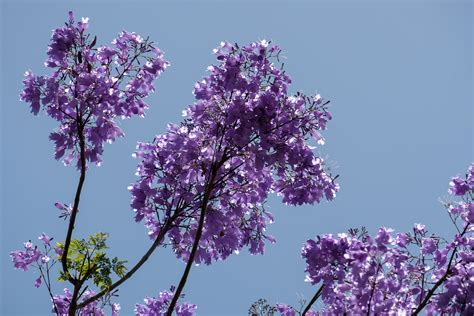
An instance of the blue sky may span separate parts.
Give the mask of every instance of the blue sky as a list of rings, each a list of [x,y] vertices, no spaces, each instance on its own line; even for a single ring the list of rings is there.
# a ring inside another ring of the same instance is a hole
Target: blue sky
[[[150,36],[166,54],[172,65],[157,81],[157,93],[148,99],[151,107],[145,118],[121,122],[127,136],[106,147],[103,166],[90,168],[74,235],[80,238],[98,230],[110,233],[110,253],[134,263],[149,246],[145,228],[133,221],[127,186],[135,180],[136,161],[131,156],[137,141],[148,141],[165,130],[167,123],[180,121],[182,109],[193,102],[192,86],[203,76],[208,65],[214,62],[211,52],[223,39],[242,44],[266,38],[280,44],[286,55],[285,67],[293,80],[292,91],[317,92],[331,100],[333,119],[325,133],[326,145],[319,151],[336,165],[342,190],[335,201],[314,206],[292,207],[283,205],[277,197],[269,199],[276,221],[269,230],[277,239],[277,245],[269,245],[265,256],[250,256],[246,251],[211,266],[193,267],[185,292],[186,299],[198,305],[198,315],[245,315],[251,303],[263,296],[272,303],[283,302],[296,304],[300,296],[310,298],[315,289],[304,282],[304,264],[299,252],[304,241],[319,234],[344,232],[351,227],[365,226],[373,233],[380,225],[408,231],[414,223],[423,223],[431,230],[448,237],[454,232],[437,198],[445,196],[450,176],[464,173],[473,156],[473,3],[469,1],[291,1],[79,1],[12,1],[1,1],[1,177],[0,315],[49,315],[50,303],[46,290],[33,288],[36,273],[13,270],[8,253],[45,232],[59,240],[64,239],[66,228],[53,205],[55,201],[72,202],[78,173],[53,159],[53,145],[47,140],[56,123],[44,115],[32,116],[27,105],[19,101],[23,71],[30,69],[39,74],[49,72],[42,67],[51,30],[62,25],[70,8],[79,16],[90,16],[90,31],[98,35],[98,42],[107,44],[123,29]],[[141,271],[119,289],[123,315],[131,314],[135,303],[177,283],[185,266],[167,249],[159,249]],[[66,284],[54,284],[55,291],[60,293]]]

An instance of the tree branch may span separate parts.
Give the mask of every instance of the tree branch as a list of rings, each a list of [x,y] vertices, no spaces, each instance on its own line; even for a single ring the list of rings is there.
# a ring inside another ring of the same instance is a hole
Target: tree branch
[[[86,172],[85,142],[83,132],[83,128],[80,123],[78,126],[79,142],[80,152],[81,174],[76,191],[73,208],[71,214],[67,233],[62,256],[61,260],[62,266],[63,271],[66,277],[74,286],[77,282],[77,280],[71,277],[68,270],[67,264],[67,260],[68,252],[70,245],[75,222],[83,186],[85,180]]]
[[[108,288],[103,290],[97,294],[89,298],[83,302],[77,305],[78,308],[82,308],[102,297],[115,289],[130,278],[135,272],[139,270],[142,265],[148,260],[151,255],[155,250],[162,242],[167,232],[171,227],[174,220],[179,216],[180,212],[178,210],[165,224],[155,240],[148,250],[129,272],[128,272],[121,278],[114,283]]]
[[[312,306],[321,295],[322,291],[324,287],[324,284],[322,284],[317,291],[304,310],[302,314],[302,316],[305,316],[308,311],[309,311]]]
[[[446,271],[443,275],[428,292],[425,298],[413,313],[412,316],[415,316],[419,314],[426,306],[429,302],[430,298],[434,295],[435,291],[445,282],[449,275],[454,258],[458,248],[457,249],[457,245],[453,250]],[[460,236],[463,236],[466,232],[469,226],[469,222],[465,227]]]
[[[171,316],[181,293],[185,285],[191,268],[194,261],[194,259],[201,237],[204,224],[205,215],[206,211],[213,187],[213,184],[215,180],[219,166],[212,167],[210,179],[207,185],[206,192],[203,198],[200,217],[195,239],[193,243],[192,249],[189,257],[184,271],[178,286],[175,292],[172,300],[168,308],[166,315]]]

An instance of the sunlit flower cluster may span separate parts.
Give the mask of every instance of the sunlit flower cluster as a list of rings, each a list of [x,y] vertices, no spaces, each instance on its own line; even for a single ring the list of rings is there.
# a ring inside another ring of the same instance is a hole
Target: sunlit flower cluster
[[[170,291],[166,291],[160,292],[156,298],[148,297],[144,299],[144,304],[135,304],[135,316],[165,316],[169,305],[173,297],[174,293],[174,287]],[[183,303],[179,304],[175,307],[176,316],[194,316],[196,313],[197,306],[193,304],[187,303]]]
[[[112,142],[125,135],[116,122],[117,117],[128,118],[135,115],[143,116],[148,106],[143,99],[154,91],[153,82],[168,64],[160,50],[147,40],[134,33],[124,31],[112,42],[112,46],[101,46],[96,49],[97,39],[86,32],[89,19],[85,18],[76,23],[72,11],[65,26],[54,30],[48,47],[46,65],[55,71],[49,76],[38,76],[29,71],[25,73],[24,88],[20,99],[31,104],[31,112],[37,116],[41,108],[51,117],[59,122],[59,126],[49,137],[55,144],[55,159],[62,159],[66,165],[76,158],[80,167],[80,147],[84,148],[85,159],[90,162],[100,164],[105,142]]]
[[[395,234],[392,229],[381,227],[375,237],[371,237],[365,229],[360,230],[352,229],[349,233],[336,236],[328,234],[307,241],[302,250],[302,256],[306,262],[307,281],[322,286],[321,298],[324,306],[322,312],[340,314],[347,313],[364,314],[417,313],[424,309],[431,314],[453,314],[472,315],[474,311],[474,238],[473,232],[474,206],[474,164],[472,164],[465,177],[454,177],[450,183],[449,194],[461,199],[444,204],[458,233],[449,241],[429,233],[423,224],[415,224],[411,232]],[[292,307],[281,304],[279,311],[284,315],[291,315]]]
[[[323,199],[332,200],[339,188],[325,166],[323,159],[315,154],[309,140],[313,137],[314,145],[323,138],[319,132],[325,129],[327,121],[331,118],[326,104],[319,95],[310,97],[300,93],[289,95],[288,90],[291,80],[278,65],[280,48],[262,40],[243,47],[224,42],[214,51],[219,64],[208,67],[209,74],[195,85],[194,94],[197,100],[183,111],[184,119],[179,125],[169,124],[167,133],[158,136],[150,143],[139,143],[135,154],[140,160],[137,173],[140,178],[130,189],[132,194],[132,207],[137,221],[144,221],[151,238],[156,239],[164,229],[177,256],[187,260],[198,229],[199,218],[205,211],[205,222],[195,262],[210,264],[212,260],[224,259],[247,245],[252,254],[263,253],[265,241],[274,242],[274,238],[266,232],[266,226],[273,221],[273,216],[264,207],[268,194],[274,192],[283,197],[283,202],[294,205],[319,203]]]

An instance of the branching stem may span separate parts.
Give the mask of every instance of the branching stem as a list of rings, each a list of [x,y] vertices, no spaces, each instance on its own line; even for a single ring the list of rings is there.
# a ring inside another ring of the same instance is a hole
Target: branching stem
[[[67,263],[67,259],[73,231],[80,200],[82,189],[85,181],[86,173],[85,141],[83,133],[83,127],[78,123],[79,144],[80,150],[80,173],[80,177],[76,191],[73,208],[70,216],[68,229],[65,242],[62,256],[61,260],[62,266],[63,271],[67,279],[74,285],[77,283],[77,280],[71,277],[68,270]]]
[[[194,259],[202,234],[207,206],[214,186],[214,182],[217,174],[218,166],[213,166],[211,172],[210,179],[207,185],[205,193],[201,207],[201,212],[198,226],[195,238],[193,244],[191,252],[186,265],[185,269],[178,286],[175,292],[172,300],[168,308],[166,315],[171,316],[178,300],[185,285],[191,268],[194,261]]]
[[[434,285],[428,292],[423,300],[413,313],[412,316],[416,316],[417,315],[424,309],[435,292],[446,280],[451,272],[451,267],[455,256],[457,251],[457,245],[453,250],[452,254],[451,254],[449,262],[447,266],[446,271],[443,275]],[[466,232],[469,226],[469,222],[460,235],[462,237]]]
[[[108,288],[103,290],[97,294],[89,298],[83,302],[77,305],[78,308],[82,308],[106,295],[115,289],[130,278],[135,272],[139,270],[144,263],[148,260],[151,255],[155,250],[162,242],[164,238],[166,233],[172,225],[173,221],[177,218],[180,213],[177,211],[164,225],[157,237],[146,253],[142,257],[129,272],[128,272],[121,278],[114,283]]]

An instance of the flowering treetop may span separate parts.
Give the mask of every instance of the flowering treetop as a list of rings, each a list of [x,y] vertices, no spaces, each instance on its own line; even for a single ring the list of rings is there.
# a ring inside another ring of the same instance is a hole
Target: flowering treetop
[[[325,168],[323,160],[315,154],[308,141],[312,137],[321,143],[322,137],[319,132],[325,128],[330,116],[327,106],[319,95],[310,97],[300,93],[288,95],[288,87],[291,81],[287,74],[273,62],[279,60],[280,48],[264,40],[242,47],[224,42],[214,51],[219,64],[208,67],[209,75],[196,83],[194,91],[196,102],[183,111],[184,119],[179,125],[170,124],[166,134],[156,136],[152,143],[138,143],[136,155],[140,160],[137,173],[140,177],[137,183],[130,187],[136,221],[145,221],[150,237],[154,239],[166,232],[177,256],[188,260],[196,235],[203,231],[194,262],[210,264],[212,260],[225,259],[233,252],[249,245],[251,254],[263,253],[265,240],[273,241],[273,237],[265,233],[266,224],[273,220],[272,215],[263,207],[269,192],[275,192],[283,197],[283,202],[293,205],[318,202],[325,198],[331,201],[339,188]]]
[[[50,76],[38,76],[29,71],[25,72],[24,88],[20,99],[31,104],[31,113],[37,115],[42,107],[47,114],[59,122],[59,126],[56,131],[50,134],[50,138],[55,144],[55,159],[64,158],[64,163],[69,164],[73,159],[77,159],[77,165],[80,169],[81,146],[83,147],[86,160],[100,165],[104,142],[113,142],[116,138],[124,136],[123,132],[116,122],[117,117],[128,118],[134,115],[143,116],[148,105],[142,100],[155,90],[152,83],[169,63],[163,58],[163,53],[149,41],[134,33],[123,31],[112,42],[112,46],[101,46],[96,48],[97,39],[86,32],[89,24],[87,17],[76,23],[72,11],[65,26],[54,30],[48,48],[45,66],[55,69]]]
[[[392,229],[381,227],[375,237],[371,237],[366,230],[350,230],[348,234],[340,234],[336,237],[330,234],[319,236],[313,240],[308,240],[303,247],[302,256],[306,262],[307,281],[313,284],[321,284],[312,302],[322,296],[323,305],[322,314],[340,314],[348,312],[358,314],[385,314],[398,313],[417,314],[424,309],[430,314],[453,314],[472,315],[474,310],[474,165],[472,163],[465,177],[452,177],[448,193],[461,199],[444,203],[450,218],[454,224],[457,232],[452,240],[446,240],[428,232],[423,224],[415,224],[411,232],[394,234]],[[296,315],[294,308],[288,305],[281,304],[276,306],[283,315]]]

